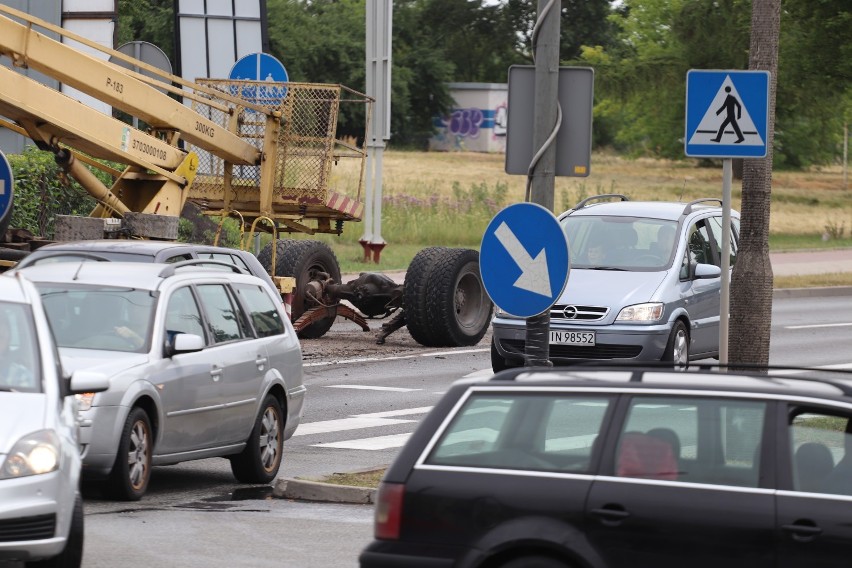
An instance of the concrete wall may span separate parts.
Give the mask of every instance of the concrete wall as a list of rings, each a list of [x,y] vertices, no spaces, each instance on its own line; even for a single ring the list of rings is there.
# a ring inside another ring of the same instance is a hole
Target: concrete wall
[[[456,104],[449,116],[434,118],[434,124],[439,132],[429,140],[429,149],[436,151],[467,151],[501,153],[505,152],[506,144],[506,136],[508,85],[488,83],[449,83],[449,90]]]

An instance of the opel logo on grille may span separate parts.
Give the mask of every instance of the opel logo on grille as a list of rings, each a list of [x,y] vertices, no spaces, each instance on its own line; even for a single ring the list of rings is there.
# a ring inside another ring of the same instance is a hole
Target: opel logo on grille
[[[569,305],[563,309],[563,314],[564,318],[569,319],[576,319],[578,312],[577,307]]]

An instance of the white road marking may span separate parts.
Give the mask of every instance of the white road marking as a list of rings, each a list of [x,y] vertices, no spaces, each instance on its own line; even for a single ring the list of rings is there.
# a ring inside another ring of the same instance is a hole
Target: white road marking
[[[429,412],[434,407],[429,406],[425,407],[410,408],[373,413],[355,415],[360,418],[384,418],[417,414],[424,414]]]
[[[360,385],[324,385],[325,388],[355,389],[362,390],[390,391],[393,392],[410,392],[424,390],[422,389],[378,386]]]
[[[317,434],[321,434],[351,430],[416,422],[415,420],[362,417],[353,417],[348,418],[300,424],[293,436],[301,436]]]
[[[784,325],[785,329],[789,329],[793,330],[798,329],[811,329],[820,328],[843,327],[848,327],[852,326],[852,322],[847,323],[818,324],[785,326]]]
[[[317,447],[375,451],[402,447],[411,435],[409,432],[404,434],[400,434],[336,442],[313,444],[312,446]]]
[[[382,357],[369,357],[335,361],[329,361],[307,362],[303,364],[303,367],[316,367],[357,363],[402,360],[417,358],[440,357],[445,357],[451,355],[457,355],[475,353],[482,353],[490,351],[490,347],[489,348],[473,349],[426,353],[400,356]]]

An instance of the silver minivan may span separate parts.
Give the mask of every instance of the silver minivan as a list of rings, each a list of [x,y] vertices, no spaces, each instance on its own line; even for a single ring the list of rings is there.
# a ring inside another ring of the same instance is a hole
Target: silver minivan
[[[589,360],[669,361],[681,366],[691,360],[718,356],[719,336],[723,211],[719,199],[701,199],[690,202],[631,202],[626,196],[608,194],[587,198],[558,217],[568,238],[570,253],[570,267],[566,289],[550,311],[550,360],[557,365]],[[498,309],[493,322],[491,357],[494,371],[524,364],[526,321]],[[739,213],[732,210],[730,266],[736,263],[739,222]]]
[[[109,390],[79,397],[84,477],[106,479],[108,492],[119,500],[139,500],[147,489],[152,467],[211,457],[226,457],[237,480],[246,483],[268,483],[274,479],[281,463],[284,440],[292,436],[301,419],[305,392],[300,344],[282,304],[266,282],[226,262],[214,268],[212,260],[188,260],[172,264],[109,262],[68,262],[39,264],[18,270],[37,285],[65,367],[70,370],[87,369],[109,376]]]

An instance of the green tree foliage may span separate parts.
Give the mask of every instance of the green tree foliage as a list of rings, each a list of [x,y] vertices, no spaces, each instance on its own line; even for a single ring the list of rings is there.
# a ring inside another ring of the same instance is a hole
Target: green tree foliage
[[[564,61],[574,60],[579,57],[584,46],[608,46],[615,42],[617,27],[609,18],[613,10],[612,3],[608,0],[562,0],[561,5],[560,36],[560,58]],[[531,40],[538,10],[538,3],[534,0],[507,0],[501,10],[505,21],[515,38],[513,43],[516,53],[525,57],[527,64],[532,62]]]
[[[175,61],[174,36],[174,8],[175,2],[171,0],[118,0],[117,42],[119,46],[130,41],[146,41],[159,47],[169,58],[173,62]]]
[[[609,19],[618,29],[617,42],[607,47],[585,46],[579,60],[596,68],[595,141],[634,155],[650,155],[677,159],[683,157],[683,126],[686,72],[690,69],[747,69],[752,4],[751,0],[624,0]],[[783,0],[776,117],[777,133],[775,148],[776,166],[798,167],[829,162],[838,155],[844,114],[850,107],[852,44],[849,39],[852,17],[848,0]]]
[[[685,75],[689,69],[746,69],[752,0],[562,0],[560,55],[564,64],[592,65],[596,71],[594,141],[631,154],[682,158]],[[398,0],[393,3],[392,144],[422,147],[433,131],[433,117],[445,113],[452,105],[446,82],[505,82],[509,65],[532,62],[531,36],[538,9],[537,0]],[[783,0],[777,103],[776,166],[798,167],[829,162],[838,157],[843,125],[852,110],[852,44],[849,40],[852,18],[849,0]],[[365,92],[365,0],[267,0],[271,51],[285,64],[292,81],[338,83]],[[173,0],[119,0],[119,41],[144,40],[154,43],[173,56]],[[354,108],[344,110],[341,134],[358,134],[363,131],[363,115]]]

